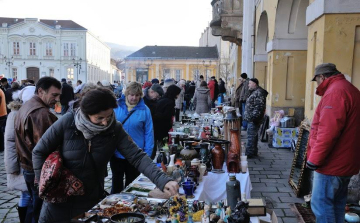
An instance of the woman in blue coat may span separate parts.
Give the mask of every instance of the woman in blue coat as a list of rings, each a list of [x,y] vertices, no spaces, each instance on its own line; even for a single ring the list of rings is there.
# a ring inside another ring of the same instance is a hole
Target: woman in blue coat
[[[125,93],[118,101],[118,107],[114,109],[115,115],[117,120],[122,123],[124,129],[138,146],[140,148],[150,156],[154,147],[154,136],[152,119],[150,109],[145,104],[142,98],[143,94],[141,84],[137,82],[131,82],[127,87]],[[111,193],[120,193],[124,188],[124,184],[123,180],[125,175],[126,178],[125,183],[125,187],[131,183],[139,174],[138,170],[131,165],[117,150],[110,161],[112,173],[112,189]]]

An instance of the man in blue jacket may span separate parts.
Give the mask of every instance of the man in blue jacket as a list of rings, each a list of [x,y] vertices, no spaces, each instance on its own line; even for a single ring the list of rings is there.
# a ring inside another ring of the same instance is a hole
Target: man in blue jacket
[[[142,98],[143,94],[141,84],[137,82],[131,82],[127,87],[124,95],[118,100],[118,107],[114,111],[117,120],[122,123],[124,129],[132,138],[134,142],[150,156],[154,147],[154,139],[153,124],[150,109],[145,104]],[[131,183],[140,173],[117,151],[116,151],[110,162],[112,173],[112,188],[111,193],[120,193],[124,188],[124,184],[123,180],[125,174],[125,187]]]

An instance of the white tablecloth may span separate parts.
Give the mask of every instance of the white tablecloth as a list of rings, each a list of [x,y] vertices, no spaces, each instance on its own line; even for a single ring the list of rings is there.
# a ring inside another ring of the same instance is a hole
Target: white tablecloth
[[[194,200],[207,201],[212,202],[210,203],[215,203],[224,199],[226,199],[226,182],[230,180],[227,172],[223,173],[215,173],[209,172],[207,176],[204,176],[202,181],[199,184],[194,194]],[[242,174],[243,173],[236,174],[236,179],[240,182],[241,190],[241,194],[246,194],[246,198],[249,199],[251,198],[251,193],[252,187],[250,178],[248,170],[246,173]],[[180,187],[180,193],[184,194],[182,187]],[[225,166],[222,170],[226,170]]]

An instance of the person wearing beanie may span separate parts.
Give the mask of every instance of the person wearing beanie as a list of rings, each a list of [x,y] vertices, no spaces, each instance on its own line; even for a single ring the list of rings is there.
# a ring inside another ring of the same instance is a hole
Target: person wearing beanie
[[[212,102],[212,108],[216,107],[215,106],[215,100],[217,99],[219,92],[219,86],[217,81],[215,77],[213,76],[212,75],[211,79],[208,84],[208,87],[210,91],[210,95]]]
[[[67,83],[65,78],[63,78],[61,79],[62,85],[62,92],[60,98],[61,110],[61,114],[63,115],[68,111],[69,107],[69,102],[73,100],[74,100],[74,91],[72,87]]]
[[[155,109],[153,118],[154,120],[154,132],[155,140],[161,141],[166,137],[168,137],[168,133],[169,131],[172,127],[172,119],[175,114],[175,101],[181,92],[181,90],[178,86],[174,85],[170,85],[162,98],[158,101]]]
[[[235,108],[239,108],[240,111],[243,118],[244,115],[246,100],[249,94],[249,86],[248,88],[249,81],[248,77],[246,73],[242,73],[240,76],[239,81],[240,82],[235,92],[235,94],[233,98],[235,100],[231,103],[233,104]],[[244,119],[242,122],[242,130],[247,130],[247,123]]]
[[[152,117],[153,117],[154,112],[157,102],[164,94],[163,88],[158,84],[154,84],[150,87],[146,87],[148,88],[144,89],[144,95],[143,99],[147,107],[150,109]]]
[[[169,78],[170,79],[166,79],[164,82],[163,88],[164,92],[165,94],[167,90],[167,89],[170,85],[174,85],[175,83],[175,81],[174,80]]]
[[[123,128],[129,135],[139,148],[141,149],[150,157],[154,149],[153,124],[150,109],[146,106],[142,97],[143,95],[141,84],[137,82],[131,82],[127,87],[124,93],[118,101],[118,107],[113,110],[117,121],[121,122]],[[140,174],[138,170],[129,163],[119,151],[115,151],[114,155],[110,161],[110,165],[112,172],[112,185],[111,194],[120,193],[124,188],[124,174],[125,176],[125,187],[129,185]]]
[[[160,83],[158,79],[156,78],[155,78],[151,80],[151,83],[154,84],[159,84]]]
[[[261,124],[264,117],[266,106],[266,99],[268,92],[259,86],[259,81],[255,78],[249,79],[249,90],[250,94],[246,101],[245,110],[243,119],[247,122],[247,135],[246,154],[248,158],[252,158],[258,155],[258,132]]]
[[[175,117],[177,122],[180,121],[180,112],[183,107],[184,98],[185,92],[185,79],[184,81],[183,79],[179,81],[177,85],[181,90],[180,94],[179,95],[176,100],[175,109]],[[183,110],[184,112],[184,109]]]
[[[200,75],[198,80],[196,82],[196,89],[200,87],[202,81],[204,81],[204,79],[203,75]]]

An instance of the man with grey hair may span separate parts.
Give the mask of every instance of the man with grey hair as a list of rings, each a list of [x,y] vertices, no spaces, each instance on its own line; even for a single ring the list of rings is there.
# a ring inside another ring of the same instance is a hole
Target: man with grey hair
[[[359,173],[360,167],[360,153],[358,147],[360,140],[360,93],[358,89],[345,79],[345,76],[339,72],[334,64],[330,63],[326,63],[316,66],[313,81],[316,81],[318,86],[316,90],[316,94],[322,97],[316,109],[311,126],[307,155],[307,168],[314,170],[314,175],[311,204],[312,211],[315,215],[318,222],[333,222],[340,223],[344,222],[345,208],[347,197],[348,186],[351,176]]]

